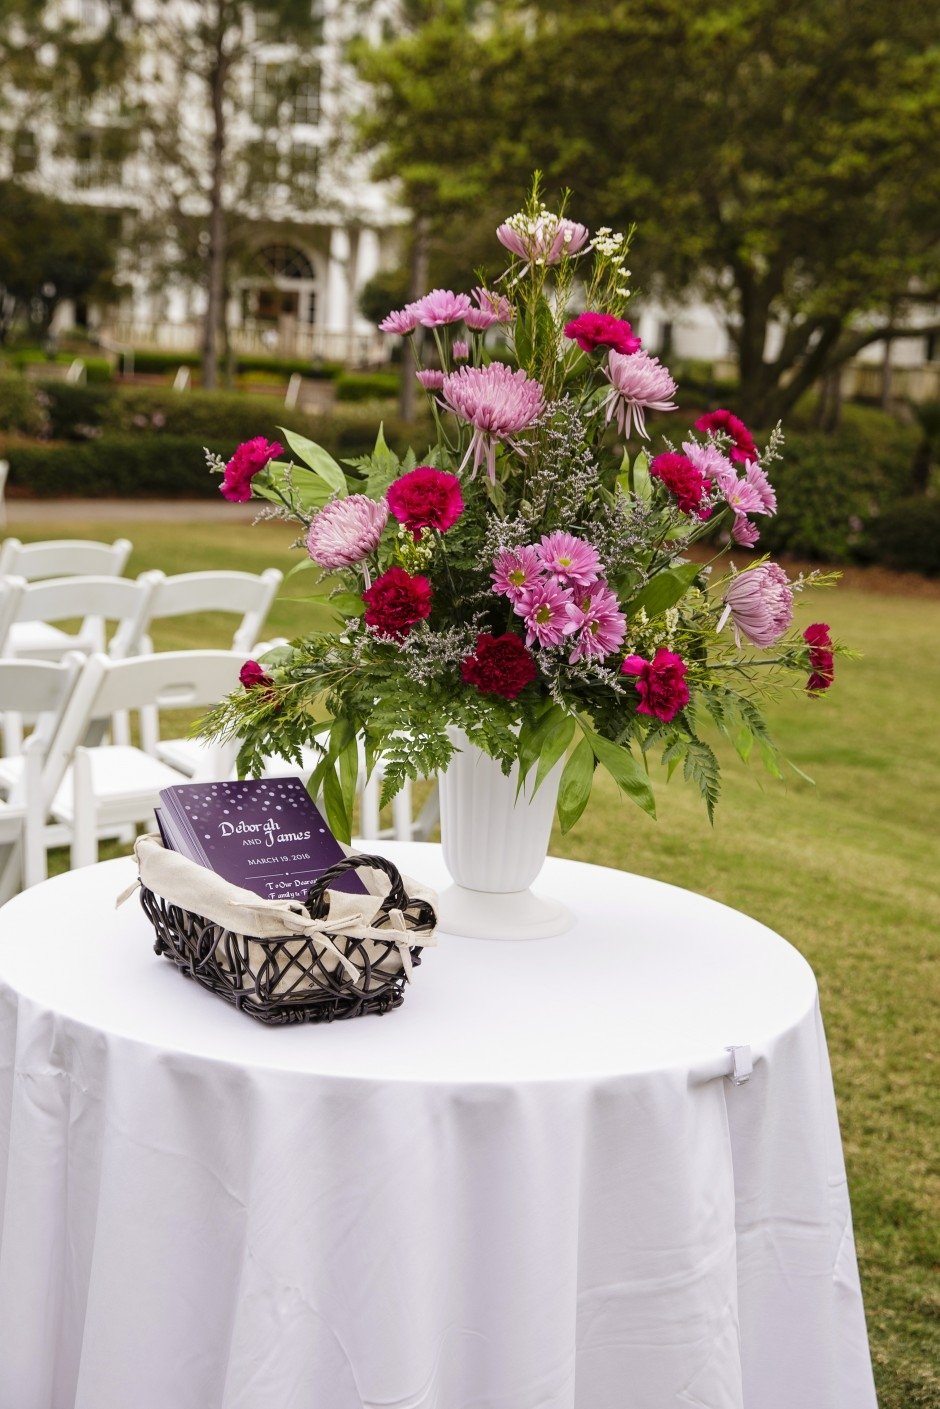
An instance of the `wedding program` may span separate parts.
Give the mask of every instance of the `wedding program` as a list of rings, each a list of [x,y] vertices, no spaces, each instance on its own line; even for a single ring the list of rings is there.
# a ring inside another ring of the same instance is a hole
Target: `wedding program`
[[[210,869],[232,883],[270,899],[304,899],[314,881],[346,855],[298,777],[178,785],[162,790],[156,815],[164,845]],[[354,871],[336,880],[330,888],[361,894],[366,890]]]

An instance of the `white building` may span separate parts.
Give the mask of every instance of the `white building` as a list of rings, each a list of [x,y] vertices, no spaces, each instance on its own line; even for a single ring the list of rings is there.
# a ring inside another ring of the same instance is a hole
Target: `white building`
[[[228,298],[228,321],[237,350],[361,360],[377,355],[381,341],[357,309],[360,289],[380,268],[400,262],[400,229],[407,219],[388,190],[370,180],[368,158],[349,150],[349,116],[364,97],[343,52],[353,34],[378,40],[394,20],[395,0],[375,0],[365,5],[343,0],[313,0],[314,41],[302,50],[264,28],[262,17],[249,15],[243,61],[232,71],[236,100],[229,115],[228,205],[230,229],[240,249]],[[136,61],[120,91],[100,93],[65,131],[45,118],[31,119],[27,96],[14,122],[9,174],[57,196],[107,210],[133,245],[125,250],[120,276],[126,291],[118,305],[108,309],[60,308],[58,328],[88,322],[113,346],[197,349],[206,297],[200,282],[172,268],[173,249],[160,237],[170,205],[201,222],[207,211],[208,161],[212,119],[204,86],[182,71],[178,58],[203,7],[198,0],[135,0]],[[107,20],[101,0],[59,0],[63,17],[93,33]]]

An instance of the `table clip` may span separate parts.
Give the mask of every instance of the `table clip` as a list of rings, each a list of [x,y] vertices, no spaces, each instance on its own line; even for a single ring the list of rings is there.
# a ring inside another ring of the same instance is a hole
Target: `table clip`
[[[740,1086],[749,1081],[753,1070],[753,1060],[750,1046],[745,1044],[726,1047],[726,1051],[731,1054],[731,1070],[727,1074],[727,1078],[735,1086]]]

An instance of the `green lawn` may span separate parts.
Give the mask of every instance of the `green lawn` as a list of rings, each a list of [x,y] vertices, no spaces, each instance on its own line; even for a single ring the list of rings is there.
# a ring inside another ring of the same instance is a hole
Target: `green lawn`
[[[940,1183],[930,1147],[938,1126],[936,1055],[936,938],[940,916],[940,744],[936,705],[940,692],[940,591],[914,596],[872,591],[857,583],[817,597],[804,620],[827,619],[839,637],[865,654],[860,662],[840,662],[837,684],[827,700],[790,700],[772,712],[776,734],[794,762],[818,781],[814,789],[795,775],[785,788],[759,771],[728,761],[723,801],[712,831],[697,798],[678,781],[659,787],[659,822],[653,823],[600,781],[585,817],[569,838],[554,837],[556,852],[660,877],[745,910],[788,937],[806,956],[818,975],[839,1105],[881,1409],[935,1409],[940,1403],[936,1218]],[[80,536],[110,539],[123,534],[136,543],[129,570],[289,566],[290,525],[84,523],[16,527],[20,538]],[[221,621],[172,623],[156,636],[159,647],[227,644]],[[298,635],[310,620],[305,603],[282,600],[269,621],[269,634]]]

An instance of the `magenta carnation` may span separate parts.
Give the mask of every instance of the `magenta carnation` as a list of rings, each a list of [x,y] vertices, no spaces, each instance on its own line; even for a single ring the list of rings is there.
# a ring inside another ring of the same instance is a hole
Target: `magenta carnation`
[[[273,681],[271,677],[257,661],[250,659],[243,664],[239,673],[239,679],[242,686],[246,689],[253,689],[257,687],[269,687],[273,685]]]
[[[378,324],[379,329],[387,334],[406,335],[412,333],[419,324],[418,305],[415,303],[410,303],[403,308],[392,312]]]
[[[279,442],[269,442],[260,436],[239,445],[226,465],[220,488],[221,495],[231,502],[247,502],[251,497],[251,482],[254,476],[264,469],[269,461],[283,454],[285,449]]]
[[[793,594],[787,576],[777,564],[762,563],[733,576],[724,593],[725,610],[717,627],[721,630],[730,614],[736,642],[740,646],[742,636],[757,647],[769,647],[784,634],[791,624],[793,613]]]
[[[606,347],[624,355],[632,355],[641,349],[641,340],[633,334],[632,326],[628,321],[603,313],[586,311],[565,325],[564,332],[567,338],[576,342],[584,352],[590,353],[601,347]]]
[[[564,255],[571,256],[583,248],[589,237],[589,231],[585,226],[545,211],[535,216],[520,214],[512,217],[496,229],[497,238],[510,252],[526,262],[549,266],[557,264]]]
[[[652,460],[649,469],[650,475],[660,480],[675,498],[680,511],[688,515],[695,514],[699,519],[706,520],[713,510],[707,501],[711,483],[692,462],[688,456],[674,453],[663,453]]]
[[[641,350],[629,355],[611,351],[604,371],[612,386],[605,400],[608,421],[615,415],[619,431],[627,437],[631,435],[631,422],[635,419],[637,431],[644,438],[648,438],[645,423],[645,410],[673,411],[677,407],[671,399],[677,390],[677,385],[666,368],[654,357]]]
[[[544,571],[537,550],[529,545],[516,548],[502,550],[494,560],[494,570],[491,575],[494,592],[507,596],[511,602],[516,603],[526,591],[538,583]]]
[[[596,549],[589,543],[563,531],[557,531],[542,537],[536,551],[545,571],[556,576],[563,585],[588,586],[597,580],[600,570],[600,560]]]
[[[395,565],[377,579],[361,596],[366,608],[364,615],[365,623],[378,634],[394,640],[401,640],[408,635],[413,625],[431,615],[432,591],[430,581],[422,575],[413,576]]]
[[[604,580],[598,580],[585,590],[575,591],[567,609],[569,621],[564,634],[574,636],[573,647],[569,657],[569,664],[587,658],[602,659],[622,645],[626,632],[626,618],[620,609],[618,599]]]
[[[680,656],[664,648],[658,648],[651,662],[637,655],[626,658],[621,667],[622,673],[636,676],[636,689],[641,698],[637,713],[655,717],[667,723],[689,702],[689,691],[685,680],[687,666]]]
[[[331,570],[352,566],[366,557],[377,547],[388,518],[388,508],[384,502],[377,502],[363,494],[356,494],[331,501],[314,516],[307,533],[306,546],[310,558],[324,568]]]
[[[831,687],[834,675],[834,662],[833,645],[828,624],[814,623],[805,629],[803,636],[809,647],[809,660],[811,672],[805,688],[812,693],[819,693]]]
[[[387,492],[388,507],[395,516],[417,539],[424,528],[431,527],[444,534],[457,520],[463,511],[464,505],[459,481],[456,475],[428,466],[419,466],[392,483]]]
[[[513,435],[533,424],[544,410],[544,396],[540,383],[527,377],[521,369],[513,371],[503,363],[493,363],[481,368],[464,367],[446,377],[442,391],[444,400],[458,416],[473,425],[475,432],[460,468],[473,456],[473,475],[483,462],[490,480],[495,482],[495,454],[497,441],[510,441]]]
[[[730,437],[733,445],[728,454],[731,460],[740,463],[759,458],[753,437],[744,423],[727,409],[719,409],[701,416],[695,423],[695,429],[710,434],[722,434]]]
[[[510,700],[515,699],[524,687],[537,677],[537,668],[531,653],[517,636],[511,633],[495,636],[482,632],[477,638],[475,652],[461,662],[461,676],[465,683],[473,685],[482,693],[494,694]]]
[[[549,578],[537,583],[521,595],[514,608],[515,612],[522,617],[526,625],[526,645],[531,646],[535,641],[541,646],[556,646],[563,641],[569,619],[567,609],[572,600],[571,593]]]
[[[422,326],[431,328],[450,324],[464,320],[472,305],[469,296],[442,289],[434,289],[418,301],[413,307]]]

